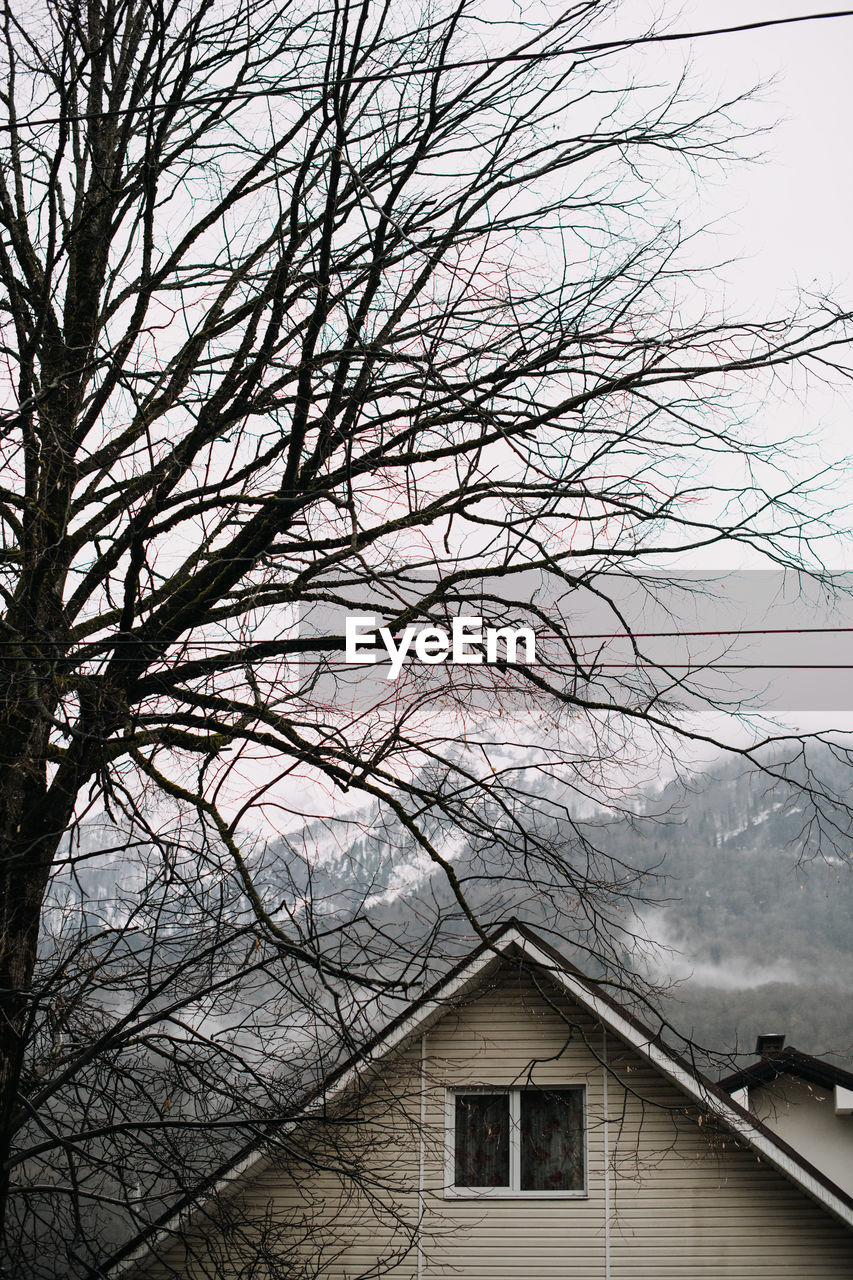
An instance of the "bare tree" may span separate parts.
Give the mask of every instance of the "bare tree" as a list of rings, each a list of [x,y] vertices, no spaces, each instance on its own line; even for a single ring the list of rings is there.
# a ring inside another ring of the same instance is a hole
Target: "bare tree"
[[[595,44],[595,26],[614,6],[591,0],[499,21],[469,2],[418,6],[135,0],[4,6],[0,269],[8,406],[2,423],[0,906],[0,1153],[5,1207],[9,1170],[65,1160],[43,1203],[133,1199],[117,1173],[134,1149],[209,1152],[216,1140],[216,1105],[171,1131],[161,1084],[171,1069],[189,1098],[194,1082],[220,1080],[222,1129],[248,1131],[291,1104],[303,1076],[271,1085],[249,1045],[264,1019],[251,982],[278,983],[283,1005],[346,1028],[355,1003],[402,993],[422,972],[434,920],[408,946],[367,917],[370,907],[418,857],[440,869],[469,928],[480,929],[497,857],[505,881],[536,886],[601,963],[618,962],[624,921],[613,905],[642,893],[642,866],[617,866],[574,823],[571,794],[601,794],[600,763],[632,747],[635,724],[653,736],[686,729],[669,674],[649,667],[609,683],[573,641],[558,596],[583,584],[606,595],[604,572],[730,540],[763,550],[775,564],[798,566],[828,526],[739,421],[744,387],[805,361],[841,368],[849,317],[828,303],[792,316],[744,321],[690,314],[683,230],[655,191],[666,164],[723,164],[735,148],[737,103],[699,108],[685,90],[633,86],[630,47]],[[459,610],[548,633],[539,661],[406,669],[397,682],[354,678],[339,627],[325,632],[320,611],[376,613],[398,638],[412,622],[446,625]],[[312,858],[279,842],[253,854],[241,842],[252,808],[305,813],[321,786],[368,804],[346,819],[386,849],[384,868],[329,925],[312,910]],[[140,850],[121,912],[105,919],[84,901],[86,852],[68,836],[88,805],[106,810]],[[97,1119],[103,1071],[124,1082],[128,1107]],[[549,812],[532,779],[536,767],[559,775],[564,790]],[[583,716],[594,734],[578,747],[560,738],[561,723]],[[546,585],[537,598],[505,587],[520,570]],[[168,833],[168,805],[187,826],[178,839]],[[494,743],[503,736],[517,751],[506,765]]]

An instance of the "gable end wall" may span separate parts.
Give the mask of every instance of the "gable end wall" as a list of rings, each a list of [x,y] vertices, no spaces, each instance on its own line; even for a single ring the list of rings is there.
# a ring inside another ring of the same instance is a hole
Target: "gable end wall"
[[[847,1280],[853,1275],[853,1234],[753,1153],[691,1111],[684,1097],[630,1049],[565,998],[545,977],[533,979],[509,965],[493,974],[476,995],[448,1008],[430,1030],[378,1070],[362,1104],[330,1125],[331,1137],[318,1127],[300,1137],[316,1167],[292,1159],[285,1168],[271,1165],[228,1198],[231,1215],[244,1225],[244,1244],[224,1247],[212,1230],[196,1232],[189,1260],[183,1246],[165,1251],[172,1270],[147,1265],[139,1276],[263,1280],[356,1280],[385,1273],[397,1280],[724,1280]],[[486,1085],[585,1085],[588,1125],[588,1194],[584,1199],[503,1198],[446,1199],[444,1192],[444,1129],[447,1088]],[[263,1269],[251,1244],[252,1223],[261,1218],[267,1223],[269,1257],[288,1255],[283,1270]],[[345,1153],[359,1150],[355,1179]]]

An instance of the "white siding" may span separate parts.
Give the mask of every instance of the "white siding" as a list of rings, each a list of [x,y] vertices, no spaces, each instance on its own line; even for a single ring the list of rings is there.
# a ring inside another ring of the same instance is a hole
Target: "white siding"
[[[769,1085],[750,1089],[750,1108],[758,1118],[846,1191],[853,1196],[853,1115],[836,1115],[833,1090],[789,1077],[780,1077]]]

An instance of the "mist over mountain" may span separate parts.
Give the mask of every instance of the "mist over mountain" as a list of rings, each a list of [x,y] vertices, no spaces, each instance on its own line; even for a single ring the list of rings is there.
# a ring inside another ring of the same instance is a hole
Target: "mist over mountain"
[[[731,762],[648,794],[632,822],[588,807],[572,826],[553,816],[567,797],[559,779],[538,779],[534,798],[557,840],[570,849],[585,837],[613,863],[647,868],[649,904],[627,920],[622,962],[640,977],[670,988],[661,1006],[665,1018],[682,1034],[717,1053],[751,1054],[758,1033],[780,1031],[801,1050],[853,1062],[853,925],[853,837],[841,808],[818,819],[805,798],[789,785]],[[315,822],[284,840],[258,843],[250,863],[265,900],[296,924],[308,913],[327,922],[364,917],[364,924],[349,931],[352,947],[378,929],[420,959],[412,973],[414,991],[467,951],[474,938],[446,882],[399,827],[364,811],[334,823]],[[93,924],[117,924],[131,912],[145,846],[106,824],[93,824],[82,837],[87,857],[71,877],[61,869],[51,890],[56,920],[75,898]],[[536,898],[516,884],[498,850],[473,851],[488,873],[466,884],[466,895],[483,920],[496,921],[512,913],[542,928],[554,917],[552,901],[565,899],[567,889],[542,869],[543,892]],[[849,787],[848,769],[827,749],[816,757],[821,781],[842,798]],[[578,940],[551,934],[552,940],[593,977],[600,971],[595,955],[572,944]],[[433,831],[449,861],[470,858],[472,852],[462,839]],[[175,947],[192,944],[186,935]]]
[[[665,788],[648,807],[672,808],[669,817],[644,828],[644,844],[665,873],[663,891],[668,900],[646,917],[650,934],[670,949],[659,956],[658,973],[681,981],[666,1006],[668,1017],[686,1034],[717,1050],[752,1054],[758,1033],[782,1031],[798,1049],[839,1060],[853,1060],[853,858],[853,836],[840,809],[819,820],[807,800],[782,783],[770,787],[766,778],[730,764],[693,783],[691,789]],[[849,772],[827,748],[819,758],[821,779],[841,798],[850,787]],[[623,845],[627,833],[616,831],[614,841]]]

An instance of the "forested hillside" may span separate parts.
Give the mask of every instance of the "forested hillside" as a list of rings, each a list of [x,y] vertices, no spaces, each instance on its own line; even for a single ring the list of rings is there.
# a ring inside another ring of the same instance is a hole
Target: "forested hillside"
[[[626,910],[623,963],[640,976],[654,979],[670,991],[660,1006],[665,1017],[680,1033],[716,1054],[752,1054],[758,1033],[778,1030],[803,1051],[853,1062],[853,834],[841,810],[824,805],[819,818],[805,793],[732,761],[649,794],[634,822],[601,812],[570,824],[553,819],[554,841],[576,845],[576,865],[589,872],[584,837],[609,860],[615,883],[620,863],[649,869],[645,891],[652,904],[638,907],[637,919]],[[538,899],[514,883],[496,876],[465,888],[484,920],[514,913],[540,927],[549,925],[551,895],[561,893],[561,886],[550,881]],[[382,914],[399,927],[417,928],[427,899],[438,900],[445,914],[452,908],[450,893],[437,875],[380,904]],[[842,798],[850,785],[849,772],[828,749],[810,757],[817,785]],[[568,938],[550,938],[584,970],[598,977],[595,958]],[[543,814],[564,798],[555,778],[542,793]],[[464,949],[462,922],[457,933],[446,927],[446,954]],[[630,939],[634,931],[661,945],[658,952]],[[586,921],[578,908],[579,936]]]
[[[640,905],[638,918],[627,917],[622,963],[640,975],[672,988],[662,1007],[668,1021],[700,1045],[721,1052],[751,1053],[758,1032],[781,1031],[801,1050],[853,1061],[853,860],[853,839],[844,828],[818,830],[802,797],[783,784],[770,788],[765,777],[730,764],[649,795],[633,824],[604,813],[590,814],[570,828],[552,817],[554,841],[577,847],[577,864],[588,870],[588,854],[577,837],[586,837],[606,858],[648,868],[647,906]],[[266,847],[253,868],[266,900],[283,902],[297,925],[301,915],[332,927],[343,918],[363,920],[351,933],[367,948],[378,929],[391,947],[406,946],[414,956],[412,993],[472,946],[473,936],[441,874],[430,874],[400,831],[370,829],[370,816],[362,813],[350,829],[309,828]],[[80,867],[75,884],[58,877],[46,922],[70,927],[69,900],[84,896],[89,929],[118,923],[134,909],[137,849],[122,850],[122,833],[92,830],[87,841],[105,851]],[[542,867],[543,891],[537,895],[503,875],[497,859],[481,881],[465,883],[466,896],[484,921],[495,922],[512,913],[547,929],[553,895],[566,894],[566,886],[548,880]],[[583,922],[580,911],[578,936],[550,938],[592,976],[599,976],[595,956],[576,945]],[[822,775],[840,795],[848,780],[827,752]],[[543,814],[563,798],[556,779],[541,796]],[[662,945],[655,955],[630,940],[635,930]],[[239,886],[235,886],[233,912],[241,912]],[[482,850],[484,865],[492,854]]]
[[[658,864],[665,877],[661,887],[666,903],[647,915],[648,932],[674,949],[661,957],[659,971],[684,980],[666,1006],[670,1020],[708,1046],[751,1052],[758,1032],[781,1031],[802,1051],[853,1058],[853,860],[853,840],[844,826],[818,829],[807,806],[784,786],[768,787],[767,779],[729,766],[695,780],[690,790],[670,786],[649,801],[648,812],[668,815],[643,826],[648,865]],[[840,765],[826,752],[821,773],[839,795],[850,785]],[[621,828],[613,831],[614,844],[621,848],[637,837]]]

